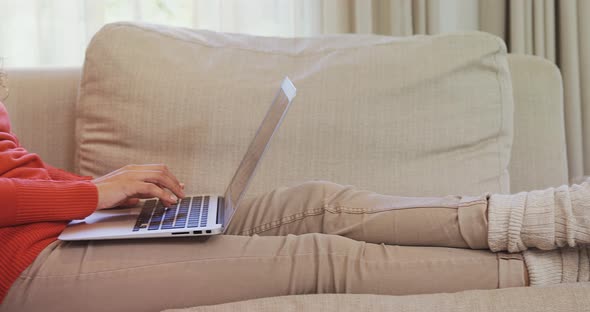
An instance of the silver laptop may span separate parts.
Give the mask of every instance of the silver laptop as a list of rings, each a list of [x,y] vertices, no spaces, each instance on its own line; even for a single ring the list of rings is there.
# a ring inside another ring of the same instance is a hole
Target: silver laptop
[[[165,208],[157,198],[144,201],[140,207],[107,209],[97,211],[83,220],[75,220],[70,223],[58,238],[63,241],[144,238],[158,237],[214,235],[223,233],[231,220],[254,173],[257,166],[273,135],[278,128],[296,94],[296,89],[287,76],[282,83],[280,89],[261,124],[223,196],[211,194],[189,196],[179,200],[177,204]]]

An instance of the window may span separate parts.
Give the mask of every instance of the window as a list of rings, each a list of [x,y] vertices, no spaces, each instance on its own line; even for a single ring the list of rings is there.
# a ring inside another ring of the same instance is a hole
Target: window
[[[120,21],[137,21],[186,27],[208,29],[229,32],[237,32],[261,35],[288,36],[311,34],[309,29],[295,27],[304,24],[295,22],[295,17],[305,18],[319,2],[312,0],[134,0],[0,0],[0,54],[6,66],[78,66],[82,65],[85,48],[92,37],[105,23]]]
[[[104,24],[119,21],[136,21],[226,32],[244,33],[267,36],[306,36],[331,33],[373,33],[398,36],[478,29],[478,1],[464,0],[444,0],[444,7],[440,1],[345,0],[0,0],[0,57],[4,57],[6,66],[78,66],[82,65],[85,48],[92,37]]]

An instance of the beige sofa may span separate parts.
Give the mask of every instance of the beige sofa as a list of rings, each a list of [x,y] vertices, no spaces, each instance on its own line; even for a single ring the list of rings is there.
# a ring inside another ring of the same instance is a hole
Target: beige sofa
[[[112,164],[102,159],[95,160],[103,167],[91,168],[80,164],[80,155],[86,149],[91,150],[96,146],[79,146],[87,143],[78,132],[85,130],[80,125],[87,117],[85,110],[92,96],[89,85],[95,77],[89,71],[92,65],[92,50],[87,60],[84,90],[80,96],[86,104],[77,104],[81,75],[81,68],[58,68],[8,69],[10,96],[5,102],[12,118],[13,131],[18,135],[23,146],[39,154],[48,163],[54,166],[87,174],[106,170]],[[514,192],[536,189],[568,183],[565,141],[561,76],[557,68],[553,64],[536,57],[509,55],[507,59],[511,80],[511,94],[514,102],[513,127],[509,132],[513,137],[508,166],[510,187],[504,191]],[[371,308],[387,310],[398,304],[405,311],[412,311],[416,308],[429,309],[426,305],[420,307],[411,302],[423,302],[428,295],[407,298],[410,302],[392,297],[373,297],[369,295],[351,295],[342,298],[326,295],[315,296],[274,298],[270,301],[255,300],[239,307],[245,310],[272,310],[282,306],[286,310],[316,309],[333,305],[334,301],[345,302],[373,302],[380,299],[383,304]],[[431,295],[427,301],[432,303],[430,308],[442,311],[450,310],[449,306],[457,305],[463,307],[468,303],[470,311],[493,311],[494,305],[506,300],[516,300],[509,290],[495,291],[480,291],[444,296]],[[581,311],[588,306],[587,289],[582,284],[574,291],[530,290],[519,290],[518,293],[533,299],[551,300],[551,294],[562,296],[569,294],[577,299],[570,302],[569,310],[577,307]],[[380,170],[392,172],[405,164],[393,162],[381,164]],[[226,117],[240,125],[239,119],[243,116],[230,114]],[[344,143],[340,140],[321,142],[327,146]],[[536,311],[557,307],[546,304],[537,306]],[[208,110],[223,112],[224,107],[208,106]],[[255,119],[248,127],[247,133],[257,123]],[[366,163],[373,161],[370,155],[366,155]],[[234,142],[236,146],[244,146],[243,142]],[[288,132],[297,130],[287,125]],[[295,157],[308,157],[299,152]],[[202,40],[191,37],[183,40]],[[311,42],[308,47],[312,47],[318,42]],[[97,39],[93,45],[102,44]],[[180,165],[171,163],[173,169]],[[221,182],[226,183],[226,173]],[[96,53],[104,56],[103,50]],[[300,93],[306,90],[304,85]],[[224,146],[232,146],[230,142]],[[229,138],[235,141],[239,138]],[[217,187],[217,192],[223,191]],[[227,306],[231,309],[237,306]]]

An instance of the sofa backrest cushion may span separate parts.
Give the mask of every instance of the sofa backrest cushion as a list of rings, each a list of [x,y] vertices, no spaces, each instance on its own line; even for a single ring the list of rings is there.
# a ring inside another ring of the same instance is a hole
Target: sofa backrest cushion
[[[401,38],[370,35],[341,35],[302,39],[270,38],[140,24],[119,23],[107,25],[95,35],[87,50],[77,108],[77,169],[84,175],[101,175],[129,163],[165,163],[187,184],[189,192],[223,193],[285,75],[289,76],[298,88],[297,97],[259,167],[248,194],[252,195],[285,185],[312,179],[324,179],[385,193],[420,196],[509,191],[508,165],[510,158],[513,127],[513,100],[505,46],[500,39],[484,33],[471,33]]]

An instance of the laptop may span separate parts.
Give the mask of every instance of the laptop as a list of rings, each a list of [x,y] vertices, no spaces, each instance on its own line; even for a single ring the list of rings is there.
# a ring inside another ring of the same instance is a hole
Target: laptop
[[[287,76],[283,81],[277,94],[266,114],[247,150],[241,162],[223,195],[208,194],[188,196],[179,200],[176,204],[166,207],[157,199],[144,200],[138,207],[98,210],[83,220],[71,221],[58,238],[65,241],[120,239],[186,236],[195,236],[214,235],[224,233],[233,216],[258,165],[274,134],[280,125],[296,93],[296,89]]]

